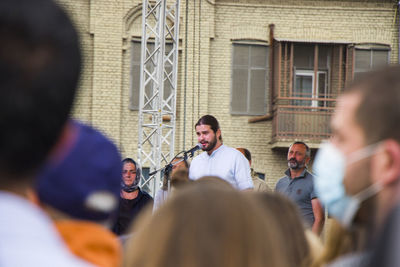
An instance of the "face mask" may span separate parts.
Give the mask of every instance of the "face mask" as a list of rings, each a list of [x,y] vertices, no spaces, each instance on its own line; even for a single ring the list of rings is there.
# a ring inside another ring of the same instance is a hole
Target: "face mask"
[[[318,197],[327,209],[329,214],[334,217],[345,227],[350,227],[355,215],[359,209],[362,202],[379,192],[383,188],[380,182],[375,183],[353,196],[349,196],[346,194],[343,182],[346,166],[376,154],[376,149],[379,143],[367,146],[350,154],[348,157],[345,157],[335,146],[328,142],[322,144],[316,156],[313,168],[316,175],[314,181],[316,192]]]

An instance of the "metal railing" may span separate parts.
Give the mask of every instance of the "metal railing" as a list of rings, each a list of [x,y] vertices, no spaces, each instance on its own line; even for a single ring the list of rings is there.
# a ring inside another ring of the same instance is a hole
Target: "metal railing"
[[[277,99],[273,109],[272,142],[302,140],[314,143],[318,143],[323,140],[329,138],[331,134],[330,125],[330,120],[334,110],[336,99],[320,98],[311,98],[288,97]],[[308,104],[313,103],[313,105]]]

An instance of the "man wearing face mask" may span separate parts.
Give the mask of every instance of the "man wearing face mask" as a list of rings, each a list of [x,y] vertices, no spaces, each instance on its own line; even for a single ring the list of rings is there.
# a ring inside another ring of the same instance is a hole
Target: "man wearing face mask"
[[[400,197],[400,107],[400,66],[395,66],[371,73],[350,85],[338,99],[336,109],[331,121],[332,135],[331,141],[321,146],[314,164],[316,175],[315,184],[318,195],[332,217],[336,218],[343,226],[350,230],[361,227],[366,227],[369,234],[364,250],[368,250],[367,245],[372,245],[383,228],[386,232],[385,222],[389,215],[399,209]],[[383,250],[388,254],[393,253],[397,254],[398,244]],[[386,265],[380,262],[379,266],[399,266],[400,261],[393,265]],[[389,258],[388,255],[382,255],[385,259]]]
[[[312,228],[312,231],[317,234],[320,234],[322,230],[324,222],[324,212],[314,191],[313,176],[309,171],[308,173],[306,166],[310,160],[311,152],[309,147],[303,142],[294,142],[289,148],[287,159],[289,168],[285,172],[285,176],[280,179],[276,184],[275,191],[282,193],[288,197],[296,203],[303,218],[307,226]]]
[[[143,191],[139,188],[139,182],[141,174],[141,169],[138,165],[133,159],[129,158],[125,158],[122,162],[123,166],[122,174],[121,191],[121,197],[119,203],[117,219],[112,231],[118,235],[128,234],[127,231],[132,223],[145,206],[149,205],[153,206],[153,200],[151,196],[147,193]]]

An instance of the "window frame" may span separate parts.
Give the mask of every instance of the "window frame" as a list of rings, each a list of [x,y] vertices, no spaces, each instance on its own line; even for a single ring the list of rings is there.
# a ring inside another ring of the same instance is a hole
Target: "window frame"
[[[313,70],[295,69],[294,82],[293,95],[297,94],[296,93],[296,84],[297,76],[311,76],[312,78],[312,84],[311,82],[312,87],[311,96],[305,98],[319,98],[319,94],[320,90],[319,85],[319,78],[320,74],[325,74],[326,80],[325,78],[324,91],[325,98],[329,90],[328,89],[328,71],[324,70],[318,70],[316,73],[317,73],[316,82],[315,82],[315,71]],[[297,106],[302,106],[319,107],[318,103],[322,100],[294,100],[297,101],[310,101],[312,105],[300,105],[294,104]],[[314,88],[315,83],[319,87],[318,88]],[[326,103],[324,103],[324,108],[326,105]],[[296,97],[298,96],[293,96]]]
[[[366,44],[362,45],[355,45],[354,48],[354,55],[353,76],[353,80],[355,76],[355,75],[361,73],[367,72],[373,70],[374,68],[373,60],[374,56],[374,51],[386,51],[387,53],[387,64],[390,64],[391,49],[389,45],[373,45]],[[370,53],[369,68],[367,69],[357,69],[356,67],[356,63],[357,51],[369,51]]]
[[[258,116],[267,114],[268,110],[269,83],[269,70],[270,72],[269,59],[270,47],[268,43],[263,41],[253,41],[242,40],[238,41],[233,41],[231,45],[231,65],[230,88],[230,114],[233,115]],[[248,50],[247,77],[247,86],[246,90],[247,94],[246,105],[246,111],[234,111],[233,104],[233,93],[234,85],[233,74],[235,69],[244,69],[243,66],[241,67],[238,65],[234,65],[235,50],[235,46],[247,46]],[[265,86],[264,95],[263,111],[257,112],[259,111],[251,112],[250,110],[251,104],[251,72],[254,70],[262,70],[266,73],[264,82]],[[256,47],[264,47],[266,50],[265,67],[251,66],[251,48]]]

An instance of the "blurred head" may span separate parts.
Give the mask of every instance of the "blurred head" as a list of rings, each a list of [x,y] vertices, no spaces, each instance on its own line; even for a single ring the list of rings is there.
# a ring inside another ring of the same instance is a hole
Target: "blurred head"
[[[249,162],[250,166],[251,164],[251,154],[249,150],[245,148],[235,148],[242,153]]]
[[[183,157],[175,157],[172,161],[171,163],[173,164],[171,172],[169,176],[170,178],[171,186],[174,186],[179,185],[188,181],[189,181],[188,172],[189,166],[186,160],[185,161]],[[164,176],[162,189],[164,190],[168,190],[168,179]]]
[[[70,121],[67,125],[76,135],[70,135],[69,146],[64,149],[65,156],[55,159],[49,158],[39,172],[35,186],[35,190],[38,196],[40,204],[51,209],[46,209],[51,212],[52,217],[61,217],[61,212],[66,217],[101,222],[105,222],[112,217],[117,208],[120,192],[121,162],[121,157],[117,148],[113,142],[97,130],[80,122]],[[57,210],[57,216],[53,216],[56,213],[52,210]]]
[[[172,184],[172,180],[179,180],[178,183],[179,183],[184,180],[189,180],[189,176],[188,172],[189,168],[189,165],[186,160],[185,161],[183,157],[176,157],[170,162],[174,165],[172,165],[172,169],[170,174],[169,177]],[[162,190],[168,190],[168,180],[164,175]]]
[[[289,148],[287,158],[288,163],[288,167],[293,170],[299,170],[304,169],[309,162],[310,161],[311,153],[310,148],[303,142],[297,141],[299,142],[294,142]]]
[[[400,66],[394,66],[377,71],[369,73],[350,85],[338,99],[337,106],[331,122],[331,126],[333,134],[332,143],[343,155],[347,163],[343,181],[347,194],[351,196],[379,183],[383,189],[378,195],[379,202],[374,201],[374,196],[364,205],[369,203],[368,217],[373,217],[375,204],[380,205],[378,217],[387,213],[395,203],[400,202],[398,190],[400,171],[400,125],[397,123],[400,119]],[[356,154],[363,154],[363,158],[359,155],[355,157]]]
[[[201,117],[195,125],[196,134],[199,142],[202,146],[202,150],[210,153],[220,146],[222,143],[222,136],[219,124],[216,118],[210,115],[205,115]]]
[[[305,231],[301,217],[297,208],[293,203],[293,202],[286,197],[278,193],[266,192],[258,193],[251,194],[264,206],[264,212],[274,215],[269,220],[274,220],[280,225],[278,230],[284,235],[284,240],[291,241],[286,243],[285,254],[291,262],[292,266],[309,266],[310,260],[311,260],[309,246],[306,238]]]
[[[125,158],[122,162],[122,189],[126,192],[132,192],[138,189],[138,187],[141,175],[141,169],[135,161],[131,158]]]
[[[183,157],[177,157],[173,159],[172,164],[173,164],[171,174],[172,176],[176,171],[181,170],[188,170],[189,166],[186,160],[185,161]]]
[[[318,256],[314,265],[312,266],[324,266],[328,263],[336,260],[341,256],[359,251],[363,251],[365,248],[365,233],[358,231],[349,231],[340,224],[336,219],[332,218],[327,226],[325,237],[324,247],[322,253]]]
[[[220,178],[221,177],[213,176],[204,176],[194,181],[195,184],[198,184],[202,186],[214,187],[219,190],[236,190],[230,183],[225,180]]]
[[[198,267],[203,266],[214,267],[229,266],[233,267],[238,266],[289,266],[286,255],[286,245],[277,228],[276,221],[269,222],[267,214],[253,199],[236,190],[221,190],[206,184],[197,184],[193,183],[179,192],[157,211],[153,216],[143,220],[136,226],[138,230],[135,236],[127,245],[125,253],[124,266],[137,266],[148,267],[152,266],[179,267]]]
[[[0,5],[0,127],[0,188],[7,188],[17,187],[23,182],[31,183],[37,169],[57,142],[71,109],[81,69],[81,58],[77,32],[67,15],[53,0],[1,0]],[[21,156],[25,158],[21,168]]]

